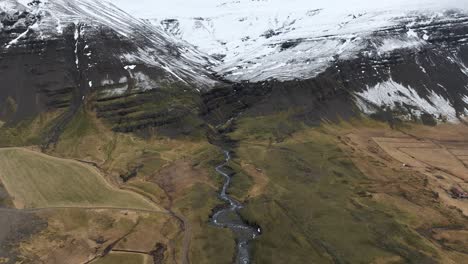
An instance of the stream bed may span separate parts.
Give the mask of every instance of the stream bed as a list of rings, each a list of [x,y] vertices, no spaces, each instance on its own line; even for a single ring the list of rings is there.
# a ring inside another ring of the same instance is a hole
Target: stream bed
[[[220,208],[215,210],[212,219],[213,224],[219,227],[228,228],[234,233],[237,247],[236,250],[236,264],[251,264],[250,246],[249,243],[251,241],[261,234],[260,228],[248,225],[242,218],[239,213],[239,210],[244,206],[226,193],[232,181],[231,177],[227,172],[223,171],[224,168],[231,159],[229,151],[224,151],[225,161],[223,164],[216,166],[216,171],[225,178],[223,186],[219,194],[220,199],[226,202],[226,206]]]

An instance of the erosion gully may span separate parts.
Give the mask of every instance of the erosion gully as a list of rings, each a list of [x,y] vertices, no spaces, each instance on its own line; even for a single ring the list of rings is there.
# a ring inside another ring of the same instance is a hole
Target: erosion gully
[[[226,202],[226,206],[215,208],[212,218],[212,223],[218,227],[229,228],[234,233],[236,241],[236,255],[235,264],[251,264],[250,242],[261,234],[261,228],[247,224],[242,218],[239,212],[239,210],[243,208],[242,204],[227,194],[227,191],[232,181],[231,175],[225,172],[225,166],[229,163],[231,156],[229,151],[224,151],[225,159],[224,163],[221,164],[216,167],[216,171],[225,178],[223,186],[219,194],[220,199]]]

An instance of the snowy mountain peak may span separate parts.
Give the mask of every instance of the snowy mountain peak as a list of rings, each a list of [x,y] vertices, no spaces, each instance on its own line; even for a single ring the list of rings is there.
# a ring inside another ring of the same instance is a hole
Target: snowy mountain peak
[[[9,0],[0,7],[8,14],[23,12],[28,14],[29,19],[26,23],[24,18],[19,18],[15,25],[8,25],[10,29],[15,27],[22,28],[25,22],[26,28],[21,32],[15,33],[9,43],[4,44],[5,49],[17,45],[21,45],[21,40],[33,37],[41,39],[47,39],[62,35],[65,28],[71,25],[81,25],[98,30],[102,28],[110,29],[123,39],[134,40],[134,48],[119,55],[124,64],[143,64],[164,69],[176,79],[189,83],[194,83],[201,86],[215,84],[210,75],[212,74],[205,69],[216,61],[202,53],[184,41],[176,38],[159,29],[151,24],[132,16],[111,3],[106,1],[90,0],[51,0],[34,2]],[[86,28],[79,34],[86,35]]]
[[[0,2],[0,12],[17,12],[17,11],[21,12],[27,9],[26,8],[26,7],[17,1],[15,0],[4,0]]]
[[[152,22],[168,32],[194,45],[204,52],[221,59],[222,63],[212,68],[231,81],[261,81],[270,79],[285,80],[312,78],[340,59],[348,59],[364,51],[371,51],[378,55],[402,48],[418,48],[426,45],[429,36],[423,32],[418,32],[414,30],[430,23],[444,23],[464,20],[463,11],[440,10],[404,11],[400,9],[388,10],[377,9],[371,10],[337,10],[329,8],[312,8],[294,9],[286,3],[282,7],[258,10],[258,6],[274,3],[270,1],[253,2],[249,1],[235,1],[217,7],[223,10],[229,6],[233,7],[232,12],[228,12],[206,17],[153,18]],[[376,38],[376,32],[392,29],[399,29],[389,36]],[[243,7],[237,10],[232,6]]]
[[[439,1],[431,0],[408,1],[392,0],[387,2],[330,0],[319,4],[306,0],[281,1],[277,0],[247,0],[227,1],[203,0],[190,2],[142,0],[139,4],[126,0],[101,1],[97,0],[70,0],[26,1],[3,0],[0,6],[0,54],[12,55],[21,48],[20,53],[33,48],[39,61],[46,51],[68,51],[61,59],[68,62],[75,77],[73,81],[68,80],[68,68],[63,81],[85,89],[102,89],[107,96],[122,96],[134,91],[144,92],[159,87],[171,87],[175,83],[183,83],[200,90],[208,90],[225,79],[242,86],[246,82],[257,85],[310,82],[323,79],[330,95],[341,89],[351,96],[363,113],[379,114],[383,109],[402,112],[404,117],[417,118],[428,115],[438,120],[454,121],[468,114],[468,97],[467,80],[468,19],[467,4],[458,0]]]

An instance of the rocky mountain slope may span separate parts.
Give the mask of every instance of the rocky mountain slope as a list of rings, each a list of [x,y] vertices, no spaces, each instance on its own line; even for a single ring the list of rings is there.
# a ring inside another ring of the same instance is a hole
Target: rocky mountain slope
[[[386,109],[404,119],[432,119],[455,122],[468,112],[468,104],[466,47],[468,40],[468,17],[462,3],[426,1],[424,6],[407,3],[397,3],[392,6],[377,6],[367,3],[355,7],[330,5],[323,8],[312,8],[322,5],[297,1],[287,4],[271,0],[267,1],[248,1],[226,2],[215,7],[204,17],[191,17],[185,14],[167,18],[156,12],[161,17],[150,20],[166,31],[193,44],[201,50],[219,58],[221,62],[212,68],[222,77],[234,82],[259,82],[272,81],[301,82],[301,80],[320,80],[327,76],[333,84],[327,86],[352,94],[360,110],[368,114],[374,114]],[[453,9],[448,7],[457,7],[463,9]]]
[[[269,87],[297,83],[309,90],[317,89],[333,98],[336,93],[346,93],[348,109],[357,106],[358,111],[381,116],[384,111],[405,120],[417,119],[430,123],[448,121],[457,122],[468,113],[467,65],[468,17],[463,9],[448,9],[448,4],[430,5],[420,11],[402,10],[406,5],[390,9],[362,6],[358,8],[312,8],[314,4],[288,4],[279,10],[277,1],[253,1],[227,2],[213,7],[205,17],[192,17],[181,9],[181,17],[160,17],[142,20],[119,9],[125,1],[114,1],[115,5],[106,2],[90,0],[63,1],[59,0],[24,2],[9,0],[3,2],[1,43],[2,65],[2,81],[9,88],[1,90],[0,99],[4,103],[0,113],[5,120],[21,119],[50,108],[61,108],[80,104],[91,91],[99,91],[98,101],[109,98],[124,98],[176,83],[196,91],[206,91],[227,81],[233,83],[248,83],[260,90]],[[146,17],[161,16],[161,12],[155,9],[147,12]],[[156,123],[147,120],[130,127],[144,127]],[[326,100],[315,93],[308,101]],[[124,106],[118,102],[114,107],[97,108],[119,110]],[[156,114],[145,111],[143,119]],[[131,115],[123,114],[123,120],[132,119]],[[18,74],[26,74],[27,78],[17,79]],[[107,117],[115,116],[115,112],[102,114]],[[326,87],[314,87],[323,82],[327,82]],[[465,7],[455,2],[454,7]],[[117,120],[122,120],[122,110]]]
[[[73,104],[78,104],[88,95],[90,90],[100,90],[104,95],[113,96],[123,94],[128,91],[145,91],[177,83],[199,90],[208,89],[216,83],[210,71],[205,69],[214,61],[209,57],[198,51],[188,44],[174,38],[146,23],[133,17],[109,3],[98,1],[83,1],[79,0],[65,1],[58,0],[50,1],[34,1],[26,5],[13,0],[6,0],[0,7],[0,43],[1,69],[0,80],[5,88],[0,91],[0,102],[10,102],[2,110],[2,117],[15,118],[19,119],[31,116],[49,107],[59,108]]]

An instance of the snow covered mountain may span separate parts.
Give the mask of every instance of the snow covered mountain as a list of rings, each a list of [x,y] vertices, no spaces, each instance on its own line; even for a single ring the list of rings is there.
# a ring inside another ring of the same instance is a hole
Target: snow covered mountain
[[[303,89],[308,96],[303,103],[305,107],[313,108],[337,98],[367,114],[381,116],[389,111],[402,119],[423,119],[430,123],[446,121],[457,122],[468,114],[468,4],[458,0],[439,1],[431,0],[412,1],[394,0],[385,2],[333,0],[318,4],[311,1],[249,0],[226,1],[204,0],[194,2],[142,0],[137,4],[128,0],[99,1],[95,0],[2,0],[0,6],[0,81],[10,88],[0,90],[0,103],[13,96],[18,106],[15,116],[26,116],[54,106],[78,106],[93,92],[97,91],[104,97],[127,97],[138,92],[144,96],[145,92],[179,83],[203,93],[217,86],[235,85],[234,91],[247,82],[249,89],[269,90],[291,87],[289,91]],[[236,95],[226,101],[239,102],[241,95]],[[5,116],[6,110],[0,108],[0,116]]]
[[[200,17],[195,13],[180,11],[182,15],[168,17],[155,10],[155,17],[151,21],[168,32],[195,45],[202,51],[221,59],[222,63],[213,69],[232,81],[262,81],[270,79],[283,80],[304,79],[313,77],[324,70],[336,60],[353,58],[363,50],[380,54],[401,48],[417,48],[426,45],[431,36],[421,31],[417,32],[414,30],[430,23],[440,23],[455,22],[461,17],[450,11],[450,7],[464,7],[461,1],[451,2],[429,0],[407,3],[400,1],[388,1],[393,5],[377,4],[367,1],[352,2],[344,5],[343,1],[332,1],[326,4],[300,0],[290,1],[269,0],[259,1],[244,0],[220,2],[213,1],[212,12]],[[397,28],[407,34],[378,38],[371,38],[374,32],[392,28]]]
[[[20,120],[33,117],[42,112],[59,109],[66,110],[58,122],[62,128],[89,98],[98,93],[98,100],[117,97],[146,98],[154,90],[161,88],[181,87],[193,91],[209,90],[218,82],[209,69],[216,61],[184,41],[174,37],[146,22],[132,16],[107,1],[89,0],[51,0],[47,1],[13,0],[0,0],[0,82],[3,86],[0,90],[0,120]]]
[[[404,119],[419,118],[427,115],[437,119],[457,122],[460,117],[468,114],[468,91],[466,47],[468,43],[468,4],[464,1],[401,1],[397,0],[380,2],[364,1],[332,1],[325,3],[297,0],[292,1],[268,0],[261,1],[241,0],[237,1],[204,1],[204,12],[196,9],[192,12],[181,7],[176,14],[169,16],[160,10],[140,14],[169,33],[194,45],[202,51],[221,60],[212,69],[225,79],[235,82],[294,81],[320,79],[326,71],[335,70],[345,83],[352,83],[353,79],[359,83],[345,89],[352,93],[359,108],[370,115],[385,109],[401,112]],[[410,63],[416,65],[411,70],[413,74],[398,78],[394,74]],[[344,71],[339,65],[349,64],[352,68]],[[335,83],[334,89],[344,88],[343,84]],[[452,68],[451,73],[444,73],[447,68]],[[450,78],[460,80],[454,83]]]
[[[5,33],[9,33],[0,44],[6,51],[14,46],[20,46],[33,38],[42,40],[54,38],[63,35],[69,25],[75,25],[74,37],[78,44],[85,38],[92,38],[98,30],[104,28],[113,32],[119,38],[125,40],[132,40],[133,47],[120,53],[114,53],[113,56],[119,56],[122,62],[129,65],[142,63],[163,69],[177,80],[194,83],[201,85],[213,84],[213,80],[207,75],[211,74],[204,69],[214,61],[189,45],[148,24],[141,20],[133,17],[115,6],[105,1],[89,0],[72,0],[28,1],[2,0],[0,7],[4,14],[1,25]],[[84,42],[84,51],[92,57],[92,48]],[[90,63],[89,67],[94,67]]]

